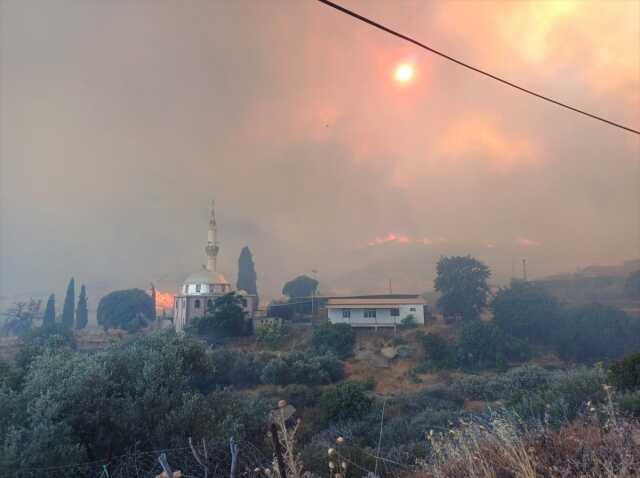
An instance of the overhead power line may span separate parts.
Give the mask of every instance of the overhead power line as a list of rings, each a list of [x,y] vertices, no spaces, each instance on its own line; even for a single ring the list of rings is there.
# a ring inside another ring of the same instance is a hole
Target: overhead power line
[[[340,5],[328,0],[318,0],[318,1],[343,13],[383,31],[397,37],[402,39],[461,66],[523,92],[556,105],[624,130],[636,134],[640,135],[640,131],[572,106],[518,85],[498,76],[464,62],[433,48],[417,40],[361,15]]]

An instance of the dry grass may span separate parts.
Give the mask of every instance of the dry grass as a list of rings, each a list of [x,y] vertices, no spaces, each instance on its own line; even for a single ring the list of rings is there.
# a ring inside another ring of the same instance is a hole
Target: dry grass
[[[596,478],[624,478],[640,476],[640,424],[636,421],[617,415],[610,400],[607,406],[597,409],[589,404],[583,416],[555,431],[545,423],[526,427],[513,416],[497,415],[486,421],[470,421],[446,433],[435,434],[430,431],[429,438],[434,452],[430,461],[422,464],[423,471],[416,476],[423,478],[534,478],[543,477],[556,478],[573,477]]]

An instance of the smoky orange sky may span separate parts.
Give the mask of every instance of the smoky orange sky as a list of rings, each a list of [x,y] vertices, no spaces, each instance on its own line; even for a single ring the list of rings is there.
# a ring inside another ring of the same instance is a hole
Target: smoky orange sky
[[[393,278],[397,287],[416,292],[429,289],[438,255],[472,253],[492,266],[495,283],[505,283],[515,263],[526,257],[532,277],[640,257],[640,142],[639,137],[540,101],[468,71],[312,1],[203,1],[1,0],[0,5],[0,240],[0,293],[5,299],[62,292],[70,275],[87,284],[91,300],[115,288],[156,285],[169,292],[203,263],[209,199],[216,198],[221,244],[220,269],[234,282],[239,252],[246,244],[253,250],[262,295],[277,297],[284,281],[315,269],[324,291],[376,291]],[[640,1],[499,1],[495,2],[343,1],[343,4],[452,55],[535,90],[639,129],[640,125]],[[414,76],[402,85],[393,76],[400,64],[412,64]]]

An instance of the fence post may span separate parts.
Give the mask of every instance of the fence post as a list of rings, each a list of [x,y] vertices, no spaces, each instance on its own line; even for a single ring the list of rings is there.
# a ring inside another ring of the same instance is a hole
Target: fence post
[[[277,426],[275,422],[272,422],[270,428],[274,450],[275,452],[279,470],[280,474],[280,478],[287,478],[285,465],[282,454],[282,450],[278,434]]]

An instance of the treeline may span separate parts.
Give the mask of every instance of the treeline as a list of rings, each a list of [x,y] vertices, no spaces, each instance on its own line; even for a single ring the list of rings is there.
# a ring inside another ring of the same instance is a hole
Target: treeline
[[[568,306],[559,301],[540,284],[522,280],[513,280],[510,286],[501,288],[492,297],[488,283],[490,269],[478,260],[467,257],[442,257],[438,264],[435,287],[442,294],[437,303],[447,317],[458,317],[460,324],[455,339],[449,340],[433,333],[421,336],[427,361],[422,368],[456,368],[477,369],[494,367],[505,368],[509,363],[524,361],[533,355],[551,350],[564,360],[581,363],[592,363],[598,361],[611,361],[640,350],[640,321],[634,320],[621,310],[600,304]],[[487,309],[491,312],[492,320],[480,320],[481,314]]]
[[[88,299],[85,284],[81,285],[80,292],[76,304],[75,279],[71,278],[67,287],[61,315],[57,317],[55,293],[49,296],[43,312],[41,312],[42,301],[33,299],[26,301],[14,303],[3,315],[2,333],[6,335],[15,335],[20,336],[30,332],[33,328],[36,321],[41,320],[42,327],[50,328],[59,326],[67,330],[82,330],[88,325]]]

